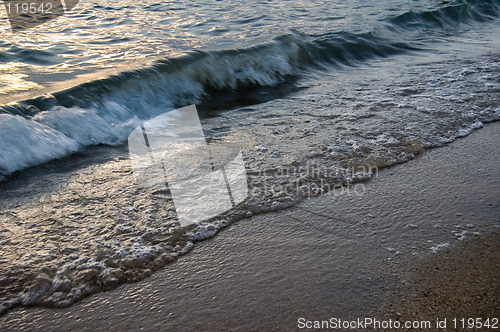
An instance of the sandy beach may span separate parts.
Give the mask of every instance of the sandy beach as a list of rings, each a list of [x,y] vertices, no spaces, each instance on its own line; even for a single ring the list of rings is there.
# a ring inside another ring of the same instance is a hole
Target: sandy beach
[[[499,312],[499,293],[500,249],[499,232],[498,231],[471,241],[466,241],[463,245],[453,249],[449,249],[440,254],[409,267],[407,284],[388,299],[387,304],[376,312],[383,318],[401,321],[418,321],[425,320],[431,322],[435,329],[437,320],[447,322],[438,330],[462,330],[470,324],[469,320],[480,318],[483,322],[487,319],[498,318]],[[486,326],[480,330],[490,330]],[[460,320],[465,319],[465,323]]]
[[[351,320],[367,317],[397,320],[452,318],[499,318],[499,263],[500,179],[497,173],[500,151],[500,123],[493,123],[444,147],[426,151],[410,162],[380,171],[377,177],[361,186],[357,194],[332,194],[304,201],[287,210],[259,215],[235,223],[211,239],[200,243],[194,250],[141,282],[122,286],[112,291],[94,295],[66,309],[34,308],[13,310],[0,318],[1,331],[182,331],[203,330],[259,331],[264,330],[283,331],[298,330],[300,317],[305,321],[338,319]]]

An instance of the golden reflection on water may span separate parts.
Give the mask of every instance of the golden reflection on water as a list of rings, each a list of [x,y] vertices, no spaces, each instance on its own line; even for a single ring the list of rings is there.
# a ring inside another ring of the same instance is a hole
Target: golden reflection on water
[[[0,64],[0,94],[4,94],[17,91],[25,91],[39,89],[44,87],[34,82],[30,81],[26,79],[29,75],[20,72],[20,69],[23,65],[19,63],[9,64]]]
[[[305,33],[327,31],[333,26],[345,24],[342,6],[333,3],[338,7],[333,14],[330,6],[324,7],[323,2],[301,1],[291,4],[273,0],[264,5],[255,3],[243,6],[240,2],[231,1],[215,4],[209,1],[192,2],[184,0],[174,2],[149,0],[88,0],[79,2],[77,6],[60,17],[35,27],[15,33],[11,31],[4,8],[0,4],[0,58],[5,56],[4,62],[11,65],[0,68],[0,103],[16,101],[24,94],[48,93],[68,88],[84,80],[89,74],[93,79],[146,66],[160,59],[177,57],[196,49],[208,51],[224,49],[235,49],[268,42],[275,36],[288,33],[293,28]]]

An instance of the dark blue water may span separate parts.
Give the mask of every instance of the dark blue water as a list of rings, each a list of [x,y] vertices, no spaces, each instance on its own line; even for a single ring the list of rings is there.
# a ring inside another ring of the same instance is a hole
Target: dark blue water
[[[120,72],[130,67],[135,68],[165,57],[173,58],[195,50],[210,50],[237,49],[265,43],[277,36],[288,34],[292,29],[307,34],[319,34],[344,31],[354,33],[370,32],[390,16],[395,16],[413,11],[432,11],[439,7],[439,1],[393,1],[389,4],[384,1],[331,1],[327,2],[307,1],[282,2],[278,1],[198,1],[194,3],[183,1],[172,1],[164,2],[145,0],[141,1],[80,1],[78,5],[65,15],[49,23],[21,32],[13,33],[4,14],[1,25],[3,39],[0,45],[0,62],[10,65],[1,68],[1,72],[4,76],[0,91],[5,100],[13,100],[16,93],[25,92],[34,95],[59,89],[83,80],[104,75],[101,71]],[[413,17],[403,18],[402,21],[410,21]]]

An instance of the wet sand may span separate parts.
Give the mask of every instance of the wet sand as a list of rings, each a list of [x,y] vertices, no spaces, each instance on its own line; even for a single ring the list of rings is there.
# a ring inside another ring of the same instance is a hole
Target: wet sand
[[[305,201],[288,210],[256,216],[235,223],[213,238],[201,243],[187,255],[145,280],[104,293],[96,294],[66,309],[34,308],[13,310],[0,318],[0,330],[87,331],[101,330],[130,331],[167,331],[218,330],[249,331],[272,330],[286,331],[298,329],[298,319],[302,317],[309,321],[336,318],[346,320],[367,317],[409,319],[431,317],[499,317],[498,300],[500,200],[500,178],[498,172],[500,149],[500,123],[494,123],[445,147],[425,152],[412,161],[380,172],[377,178],[365,183],[358,194],[334,194]]]

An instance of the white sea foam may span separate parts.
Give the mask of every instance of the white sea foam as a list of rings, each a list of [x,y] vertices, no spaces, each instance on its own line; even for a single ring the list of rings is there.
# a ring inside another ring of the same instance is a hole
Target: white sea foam
[[[19,116],[4,114],[0,114],[0,172],[6,175],[23,168],[34,165],[46,162],[52,159],[59,158],[77,151],[80,147],[79,143],[73,139],[54,129],[38,122],[29,120]]]

